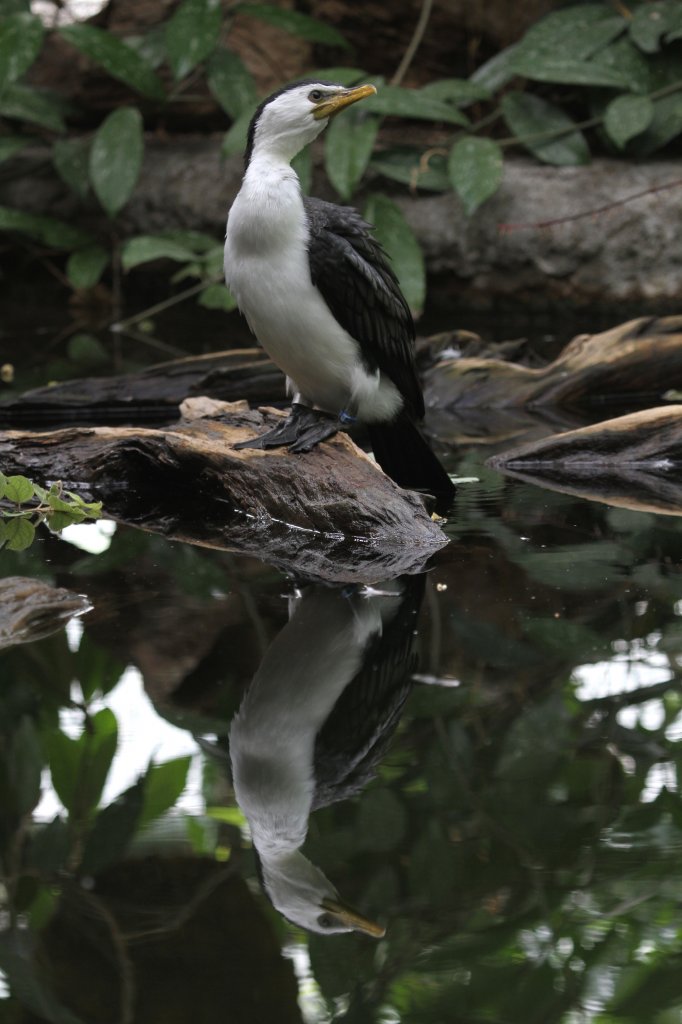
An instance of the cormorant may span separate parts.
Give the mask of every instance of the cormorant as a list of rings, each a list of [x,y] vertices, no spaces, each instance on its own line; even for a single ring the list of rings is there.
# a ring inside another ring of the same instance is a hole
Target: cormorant
[[[424,587],[423,577],[408,577],[350,593],[312,585],[290,600],[290,618],[266,652],[230,728],[229,745],[236,799],[249,823],[264,889],[274,906],[293,923],[312,931],[328,934],[355,930],[380,938],[385,930],[345,904],[328,878],[301,852],[311,811],[357,793],[370,781],[395,729],[411,687],[417,659],[414,649],[415,625]]]
[[[388,258],[357,210],[304,196],[290,161],[328,125],[330,119],[344,108],[376,92],[372,84],[349,88],[319,80],[286,86],[262,102],[250,123],[243,184],[228,214],[225,249],[225,280],[259,342],[287,377],[293,400],[290,416],[273,430],[235,446],[262,448],[288,446],[295,452],[308,451],[323,439],[358,420],[366,426],[377,462],[400,486],[430,492],[444,508],[453,499],[455,488],[416,424],[424,415],[423,397],[414,364],[414,323]]]

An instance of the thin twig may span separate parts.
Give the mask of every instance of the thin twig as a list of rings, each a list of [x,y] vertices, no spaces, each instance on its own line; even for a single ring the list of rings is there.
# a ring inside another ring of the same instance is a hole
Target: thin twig
[[[109,330],[117,334],[125,331],[131,326],[147,318],[165,310],[201,292],[211,285],[222,282],[222,278],[217,276],[198,283],[170,298],[156,304],[125,320],[114,322],[109,325]]]
[[[397,86],[401,83],[415,55],[418,48],[422,41],[431,13],[433,5],[433,0],[423,0],[419,18],[412,37],[396,71],[390,81],[390,85]]]

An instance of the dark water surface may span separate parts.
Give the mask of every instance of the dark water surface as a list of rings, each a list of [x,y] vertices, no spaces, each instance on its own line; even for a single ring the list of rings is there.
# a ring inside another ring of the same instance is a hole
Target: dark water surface
[[[445,528],[449,541],[421,575],[375,581],[372,587],[314,585],[248,556],[187,544],[107,522],[48,533],[23,553],[0,550],[0,578],[25,577],[86,595],[90,610],[64,623],[49,609],[37,625],[40,639],[8,645],[0,631],[0,1024],[156,1024],[338,1022],[350,1024],[629,1024],[682,1023],[682,814],[677,783],[682,754],[682,517],[581,499],[503,477],[484,466],[492,452],[519,442],[525,425],[457,424],[444,415],[431,420],[460,482],[456,507]],[[57,322],[46,328],[43,309],[31,334],[4,327],[2,359],[16,362],[16,379],[5,394],[75,374],[122,372],[178,353],[160,328],[146,339],[121,337],[109,348],[84,316],[80,341]],[[224,321],[215,321],[215,336],[199,331],[209,347],[220,347]]]
[[[484,467],[487,446],[460,449],[451,466],[465,481],[446,529],[450,541],[423,575],[379,581],[369,590],[304,585],[255,559],[188,545],[107,523],[48,534],[24,553],[0,552],[0,575],[34,577],[86,595],[93,609],[36,642],[17,644],[0,652],[0,846],[4,879],[0,887],[0,1020],[11,1022],[399,1022],[403,1024],[639,1022],[671,1024],[682,1020],[682,819],[677,780],[682,757],[682,519],[588,502],[506,479]],[[386,934],[322,934],[339,922],[318,903],[337,895]],[[313,933],[287,921],[262,894],[263,879],[286,916],[312,924]]]

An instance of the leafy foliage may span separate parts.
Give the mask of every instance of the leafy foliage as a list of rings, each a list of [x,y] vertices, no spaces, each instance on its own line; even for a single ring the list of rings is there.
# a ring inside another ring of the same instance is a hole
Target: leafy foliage
[[[637,4],[632,10],[600,0],[563,7],[545,16],[518,41],[481,67],[468,80],[452,78],[434,81],[418,89],[392,85],[374,76],[379,94],[333,121],[325,135],[325,168],[341,200],[350,202],[368,171],[416,190],[454,191],[469,217],[494,194],[502,181],[504,156],[510,148],[523,148],[545,163],[574,166],[588,162],[596,147],[618,154],[641,156],[666,148],[682,134],[682,60],[679,49],[682,21],[679,0]],[[8,208],[0,209],[0,230],[37,240],[48,248],[70,252],[66,276],[74,289],[94,288],[109,267],[118,270],[118,220],[134,190],[144,156],[143,117],[155,120],[180,101],[185,82],[203,78],[219,106],[232,120],[223,149],[226,155],[243,151],[247,126],[259,99],[253,77],[229,44],[233,13],[270,24],[313,43],[346,52],[348,45],[340,31],[298,11],[260,3],[240,3],[225,14],[217,0],[183,0],[164,24],[142,37],[125,40],[91,24],[71,24],[55,30],[76,50],[131,90],[129,104],[106,115],[93,135],[66,126],[75,112],[57,95],[29,84],[25,78],[40,55],[47,32],[38,18],[19,5],[8,5],[0,20],[0,161],[10,161],[30,140],[46,148],[57,173],[82,202],[92,192],[111,219],[111,233],[96,236],[48,217]],[[159,242],[154,256],[148,239],[128,239],[123,246],[123,268],[130,270],[150,258],[185,262],[180,276],[204,282],[199,301],[209,308],[233,309],[233,301],[206,269],[206,259],[182,258],[177,247]],[[438,125],[438,144],[426,148],[408,142],[397,150],[376,146],[382,119],[395,117]],[[400,252],[414,248],[413,237],[405,225],[392,228],[387,246],[415,309],[422,291],[410,282],[411,270],[401,268]],[[331,67],[318,74],[350,85],[369,76],[356,67]],[[296,162],[306,188],[310,177],[310,157],[306,153]],[[500,138],[502,119],[510,134]]]
[[[0,548],[6,545],[9,550],[20,551],[30,546],[34,539],[37,525],[44,521],[53,531],[59,531],[70,525],[100,518],[102,502],[87,502],[76,493],[63,489],[61,482],[55,482],[47,489],[20,475],[6,476],[0,472]]]

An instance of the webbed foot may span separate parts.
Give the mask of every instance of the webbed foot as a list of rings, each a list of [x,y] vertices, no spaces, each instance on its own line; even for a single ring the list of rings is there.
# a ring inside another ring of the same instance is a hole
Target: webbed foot
[[[316,420],[317,412],[299,403],[294,403],[288,416],[275,427],[263,434],[235,444],[233,448],[239,450],[251,448],[262,449],[290,446],[297,440],[303,430]]]
[[[299,435],[297,439],[290,447],[291,451],[297,453],[309,452],[319,443],[337,433],[341,426],[338,419],[321,412],[315,412],[315,421],[310,423]]]

